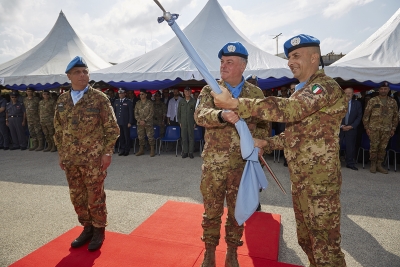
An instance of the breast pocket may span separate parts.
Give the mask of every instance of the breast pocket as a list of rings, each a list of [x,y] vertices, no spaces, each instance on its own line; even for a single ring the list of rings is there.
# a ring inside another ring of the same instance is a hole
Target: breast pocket
[[[88,132],[92,132],[98,125],[99,127],[100,119],[100,110],[95,108],[87,108],[84,113],[80,115],[80,122],[81,124],[79,128],[80,128],[84,131]]]

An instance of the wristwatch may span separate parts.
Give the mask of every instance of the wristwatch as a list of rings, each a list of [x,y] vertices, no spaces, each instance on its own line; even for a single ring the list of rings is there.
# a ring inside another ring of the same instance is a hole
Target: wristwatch
[[[107,154],[109,153],[105,154],[105,156],[111,157],[111,154]]]

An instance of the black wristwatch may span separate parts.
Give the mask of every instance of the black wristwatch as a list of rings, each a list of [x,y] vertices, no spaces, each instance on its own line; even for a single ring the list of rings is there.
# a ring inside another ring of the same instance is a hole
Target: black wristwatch
[[[218,119],[220,123],[224,123],[227,122],[223,119],[222,114],[223,111],[220,111],[218,114]]]

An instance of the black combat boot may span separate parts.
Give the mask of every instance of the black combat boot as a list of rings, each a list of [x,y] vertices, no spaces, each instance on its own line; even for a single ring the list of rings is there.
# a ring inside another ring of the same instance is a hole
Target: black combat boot
[[[100,249],[104,241],[105,237],[105,227],[99,227],[101,228],[94,227],[93,236],[89,244],[88,249],[88,250],[92,252],[97,250]]]
[[[87,226],[84,226],[84,228],[82,232],[79,237],[74,240],[71,244],[71,247],[76,248],[80,247],[85,244],[92,239],[93,235],[93,226],[91,225]]]

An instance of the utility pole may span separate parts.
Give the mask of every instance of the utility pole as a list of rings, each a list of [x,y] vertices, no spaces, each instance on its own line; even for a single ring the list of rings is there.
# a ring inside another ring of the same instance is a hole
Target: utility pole
[[[279,34],[274,36],[276,37],[272,38],[272,39],[276,39],[276,55],[278,55],[278,37],[282,35],[282,33]]]

